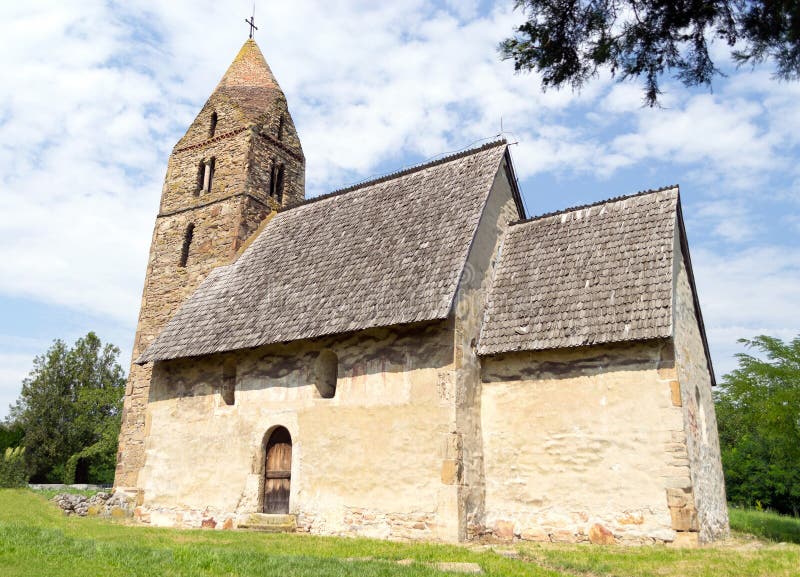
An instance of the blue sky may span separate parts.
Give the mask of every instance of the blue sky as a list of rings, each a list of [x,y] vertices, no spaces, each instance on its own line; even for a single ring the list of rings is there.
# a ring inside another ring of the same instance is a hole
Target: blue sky
[[[499,61],[495,47],[520,19],[510,0],[376,3],[364,0],[310,1],[264,4],[256,9],[257,39],[286,95],[307,156],[307,194],[315,195],[490,138],[499,132],[501,116],[507,134],[528,210],[534,214],[675,183],[680,184],[694,266],[717,375],[734,368],[737,339],[765,333],[787,338],[800,334],[800,106],[800,85],[771,81],[769,67],[738,71],[727,66],[726,46],[711,48],[728,73],[709,90],[686,90],[667,82],[663,109],[641,108],[641,87],[601,76],[578,95],[568,90],[541,92],[535,75],[515,76],[512,63]],[[80,1],[0,4],[0,418],[16,397],[34,355],[44,352],[55,337],[71,341],[91,330],[122,348],[121,363],[128,366],[151,233],[169,152],[191,122],[246,38],[251,1]]]

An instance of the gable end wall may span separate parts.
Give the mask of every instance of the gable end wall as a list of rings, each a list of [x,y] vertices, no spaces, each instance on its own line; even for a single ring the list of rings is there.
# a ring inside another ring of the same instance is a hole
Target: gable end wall
[[[700,542],[708,542],[725,536],[730,532],[716,418],[712,393],[712,381],[695,304],[695,300],[680,226],[676,226],[675,245],[673,323],[675,354],[674,378],[678,380],[685,428],[687,454],[691,473],[692,489],[689,499],[693,498],[697,519],[693,530],[698,530]],[[682,519],[683,515],[671,505],[674,521],[678,525],[692,519]]]

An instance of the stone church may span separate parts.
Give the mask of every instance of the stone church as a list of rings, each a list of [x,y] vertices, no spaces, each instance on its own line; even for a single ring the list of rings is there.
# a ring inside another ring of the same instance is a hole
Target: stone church
[[[284,95],[254,40],[247,41],[170,157],[152,239],[120,436],[116,488],[137,495],[136,518],[155,525],[292,530],[321,534],[456,541],[484,539],[610,543],[705,542],[727,534],[728,522],[712,391],[714,376],[692,271],[677,186],[647,191],[534,217],[525,214],[507,144],[501,140],[315,198],[304,198],[304,154]]]

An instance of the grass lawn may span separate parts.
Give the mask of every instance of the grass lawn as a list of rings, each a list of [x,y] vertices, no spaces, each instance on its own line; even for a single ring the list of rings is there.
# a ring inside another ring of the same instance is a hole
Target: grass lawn
[[[663,546],[631,548],[578,545],[530,545],[489,547],[399,543],[361,539],[326,538],[303,535],[272,535],[234,531],[173,530],[134,526],[91,518],[65,517],[42,495],[26,490],[0,490],[0,576],[54,576],[58,577],[103,575],[226,576],[264,575],[287,576],[404,576],[447,575],[430,564],[437,562],[470,562],[479,564],[486,575],[553,576],[658,576],[662,577],[727,576],[800,576],[800,545],[782,544],[739,536],[727,542],[698,550],[675,550]]]
[[[730,508],[729,512],[731,528],[736,531],[753,535],[774,541],[800,544],[800,518],[781,516],[770,512]]]

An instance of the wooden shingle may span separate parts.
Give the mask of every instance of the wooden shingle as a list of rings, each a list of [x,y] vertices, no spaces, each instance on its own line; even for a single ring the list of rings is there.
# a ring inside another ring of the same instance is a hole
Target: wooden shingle
[[[512,225],[507,232],[492,289],[478,347],[479,354],[486,355],[519,350],[538,350],[667,337],[671,336],[673,247],[677,214],[678,188],[671,187],[543,216]]]
[[[474,233],[507,147],[502,140],[345,191],[310,201],[277,214],[236,262],[214,270],[178,311],[137,362],[143,362],[202,355],[376,327],[446,318],[449,313]]]

